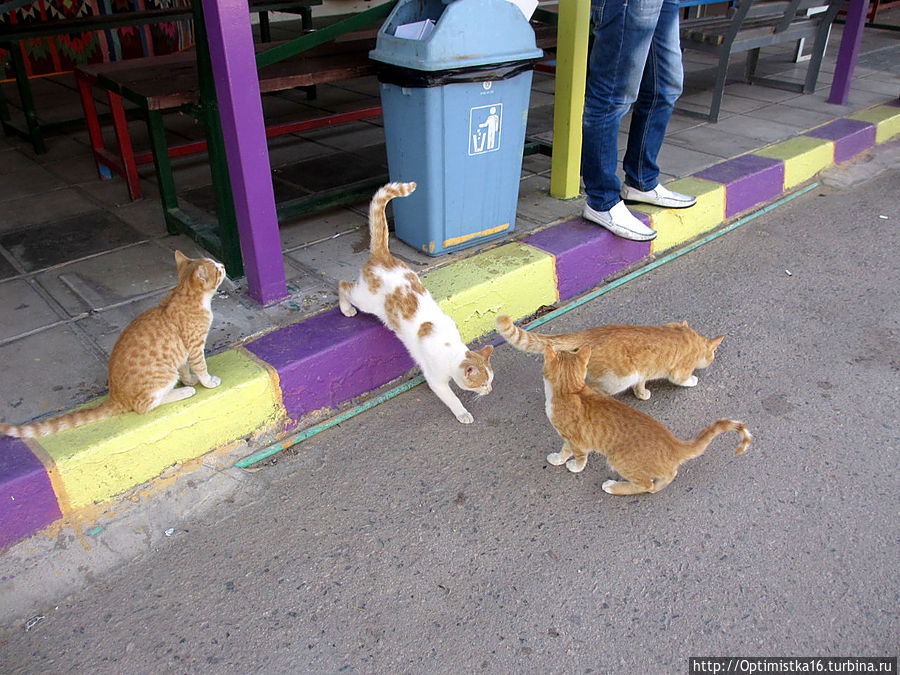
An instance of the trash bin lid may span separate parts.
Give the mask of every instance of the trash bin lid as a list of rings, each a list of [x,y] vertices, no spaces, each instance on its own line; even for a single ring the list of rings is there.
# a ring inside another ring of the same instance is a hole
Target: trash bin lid
[[[429,71],[445,70],[539,58],[544,54],[536,45],[534,32],[522,11],[508,0],[400,0],[378,33],[375,48],[369,55],[373,60],[411,69]],[[398,38],[394,34],[398,26],[429,20],[434,21],[434,29],[423,39]]]

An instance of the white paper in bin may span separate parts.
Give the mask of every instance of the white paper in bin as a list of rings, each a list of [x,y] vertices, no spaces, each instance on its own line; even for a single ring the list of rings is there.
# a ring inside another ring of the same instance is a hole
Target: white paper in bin
[[[527,20],[530,20],[539,3],[538,0],[508,0],[519,7]]]
[[[418,40],[424,40],[434,31],[435,23],[431,18],[426,20],[397,26],[394,35],[399,38]]]

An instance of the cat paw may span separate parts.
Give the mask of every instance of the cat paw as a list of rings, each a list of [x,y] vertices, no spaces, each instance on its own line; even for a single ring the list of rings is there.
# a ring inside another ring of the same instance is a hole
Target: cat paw
[[[199,383],[199,378],[194,374],[192,373],[186,376],[180,377],[180,381],[183,385],[187,386],[191,386]]]
[[[610,494],[615,494],[611,488],[618,482],[612,479],[608,479],[602,483],[601,488],[606,492]]]
[[[208,375],[206,379],[200,382],[204,387],[209,388],[215,388],[221,384],[221,379],[216,376]]]
[[[679,383],[682,387],[693,387],[697,385],[698,379],[696,375],[693,375],[683,382]]]
[[[565,461],[558,452],[549,454],[548,454],[547,458],[547,462],[552,465],[557,466],[562,465]]]
[[[341,306],[340,310],[343,315],[347,317],[354,317],[357,313],[357,309],[351,305],[347,307]]]
[[[470,424],[474,422],[474,418],[470,412],[466,411],[455,416],[458,421],[464,424]]]
[[[578,473],[584,470],[586,462],[579,463],[576,459],[572,458],[567,461],[565,465],[568,470],[573,473]]]
[[[648,400],[651,396],[651,391],[645,389],[641,391],[634,391],[634,396],[640,400]]]

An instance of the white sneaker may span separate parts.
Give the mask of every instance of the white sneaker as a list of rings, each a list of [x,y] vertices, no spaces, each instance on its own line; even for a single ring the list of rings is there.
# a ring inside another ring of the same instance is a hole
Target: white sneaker
[[[654,188],[648,191],[641,191],[626,184],[623,184],[620,194],[623,200],[645,203],[659,206],[667,208],[685,208],[693,205],[698,201],[696,197],[675,192],[670,190],[659,184]]]
[[[657,235],[656,231],[647,226],[630,212],[623,202],[619,201],[608,211],[596,211],[585,202],[583,213],[583,218],[607,229],[614,234],[625,239],[636,241],[648,241],[654,239]]]

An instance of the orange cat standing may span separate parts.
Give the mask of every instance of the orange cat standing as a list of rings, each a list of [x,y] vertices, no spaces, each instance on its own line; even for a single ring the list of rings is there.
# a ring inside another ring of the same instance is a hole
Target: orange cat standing
[[[208,373],[204,352],[205,342],[212,322],[211,298],[225,277],[224,267],[209,258],[191,259],[176,251],[175,256],[178,273],[178,283],[157,306],[142,313],[125,328],[114,346],[108,366],[109,398],[98,406],[73,412],[38,423],[20,426],[0,424],[0,434],[25,438],[55,433],[101,420],[129,410],[143,414],[161,405],[191,397],[195,392],[193,385],[199,383],[208,389],[218,386],[222,380]],[[179,380],[186,386],[175,388]]]
[[[547,461],[556,466],[564,463],[571,472],[579,472],[584,469],[588,454],[593,451],[604,454],[610,467],[621,475],[624,480],[606,480],[601,488],[610,494],[625,495],[662,490],[674,479],[681,464],[702,454],[716,436],[726,431],[737,431],[742,439],[734,454],[743,453],[753,439],[742,423],[722,418],[704,429],[691,441],[681,441],[655,419],[609,396],[594,391],[585,382],[592,349],[588,344],[574,353],[565,351],[557,352],[549,345],[545,349],[543,372],[546,398],[545,403],[546,414],[564,442],[561,451],[547,455]]]
[[[613,395],[631,387],[636,398],[647,400],[651,395],[645,385],[647,381],[664,378],[679,386],[692,387],[699,381],[693,370],[708,367],[714,360],[716,350],[724,337],[706,338],[689,327],[687,323],[669,323],[659,326],[617,325],[604,325],[573,333],[552,335],[523,330],[515,325],[507,315],[499,315],[496,321],[500,334],[514,347],[525,352],[542,353],[547,345],[557,350],[573,350],[586,345],[592,346],[592,356],[587,368],[591,385],[603,393]]]

